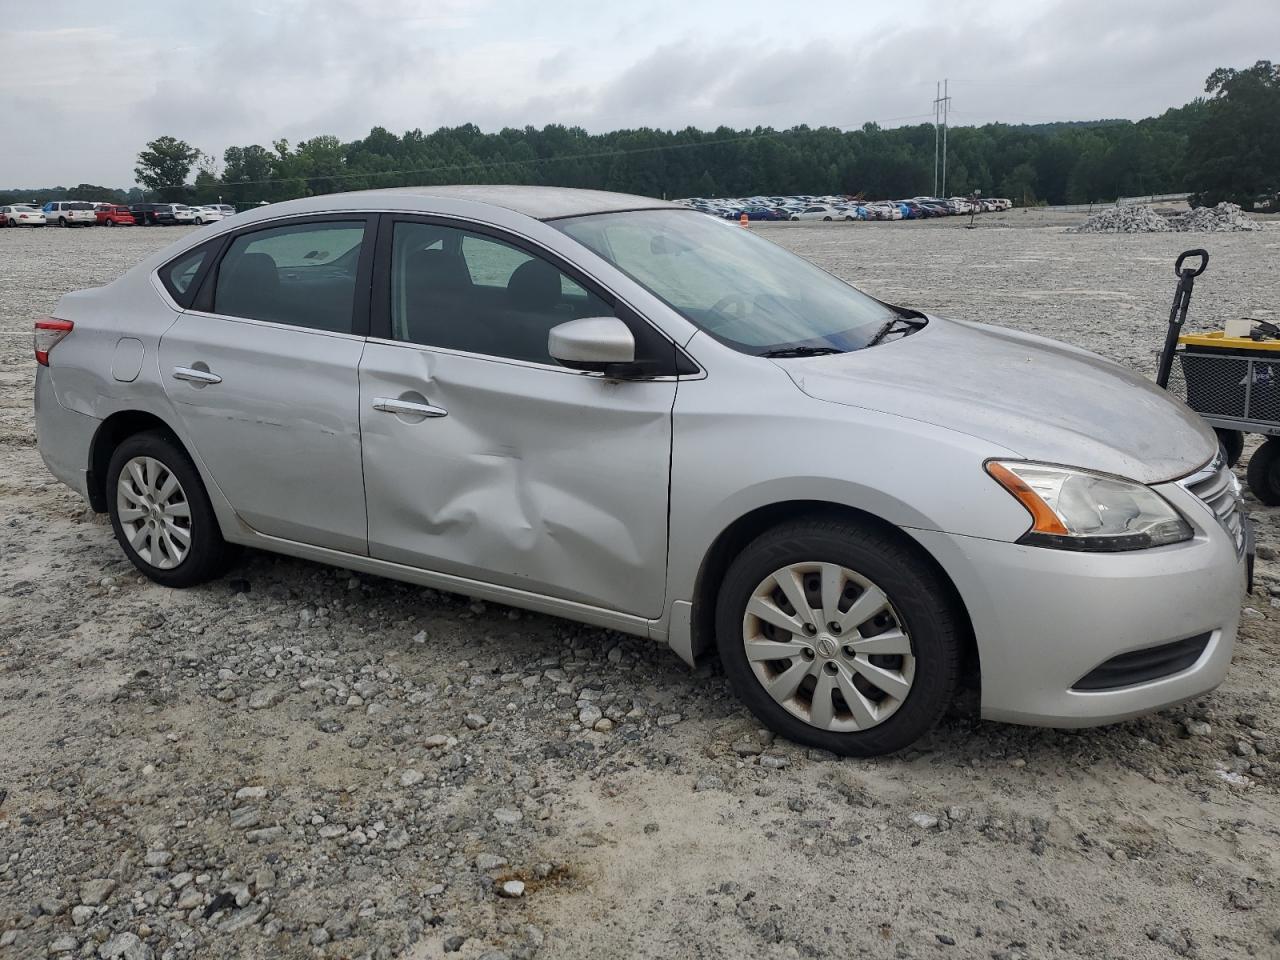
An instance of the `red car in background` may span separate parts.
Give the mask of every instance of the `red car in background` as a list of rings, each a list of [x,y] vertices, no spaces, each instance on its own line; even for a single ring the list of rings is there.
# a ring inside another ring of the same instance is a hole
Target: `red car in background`
[[[106,204],[100,204],[95,207],[96,224],[101,225],[111,226],[124,225],[134,225],[136,221],[129,207],[120,205]]]

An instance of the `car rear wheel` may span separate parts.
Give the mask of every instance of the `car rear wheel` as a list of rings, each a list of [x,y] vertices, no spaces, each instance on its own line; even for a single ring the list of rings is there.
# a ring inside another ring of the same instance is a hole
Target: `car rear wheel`
[[[846,521],[814,519],[784,524],[758,537],[732,563],[721,586],[716,611],[717,646],[732,688],[742,701],[769,728],[795,742],[845,755],[870,756],[893,752],[912,744],[936,724],[953,698],[959,675],[961,643],[956,613],[938,576],[900,539],[873,527]]]
[[[116,222],[112,219],[108,218],[104,221],[106,226],[112,227],[116,226]]]
[[[187,454],[169,437],[159,432],[145,432],[126,438],[112,454],[107,474],[108,511],[116,538],[133,564],[150,579],[170,587],[190,587],[222,575],[234,554],[221,535],[213,510],[201,479]]]
[[[60,217],[58,221],[60,227],[68,227],[68,223],[65,217]]]

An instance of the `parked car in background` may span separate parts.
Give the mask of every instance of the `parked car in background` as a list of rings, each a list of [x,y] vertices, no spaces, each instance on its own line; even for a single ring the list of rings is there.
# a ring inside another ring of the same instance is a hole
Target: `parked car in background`
[[[0,206],[0,226],[8,227],[27,226],[45,226],[46,218],[42,210],[27,204]]]
[[[145,202],[131,205],[129,209],[132,213],[137,224],[142,225],[172,225],[177,222],[170,204]]]
[[[197,213],[195,209],[185,204],[175,203],[170,205],[174,216],[175,223],[180,224],[192,224],[196,222]]]
[[[93,204],[85,201],[54,201],[44,204],[43,211],[47,223],[64,227],[93,225],[97,222],[94,210]]]
[[[789,215],[789,219],[793,221],[813,220],[830,221],[837,219],[843,219],[842,215],[830,206],[820,205],[806,206]]]
[[[194,212],[194,222],[199,225],[221,221],[226,216],[218,206],[208,205],[198,205],[191,208]]]
[[[110,204],[98,204],[95,210],[96,221],[99,225],[103,225],[111,227],[125,225],[135,225],[135,220],[129,206]]]
[[[108,516],[122,552],[143,575],[172,588],[219,577],[240,544],[547,613],[668,643],[687,663],[715,650],[739,698],[773,732],[812,747],[855,756],[910,746],[945,714],[967,669],[976,670],[983,717],[1069,728],[1118,721],[1201,696],[1222,682],[1230,665],[1250,563],[1248,520],[1213,431],[1183,403],[1116,363],[1045,338],[883,303],[752,232],[652,198],[556,188],[465,186],[326,195],[276,204],[186,236],[105,286],[67,294],[35,327],[35,412],[39,450],[49,470]],[[92,578],[99,559],[67,557]]]

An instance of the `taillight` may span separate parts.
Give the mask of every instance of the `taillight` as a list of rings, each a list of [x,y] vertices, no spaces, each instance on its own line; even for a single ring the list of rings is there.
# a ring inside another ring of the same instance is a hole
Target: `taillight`
[[[71,321],[62,320],[45,317],[35,321],[33,340],[34,344],[35,358],[38,364],[45,366],[49,366],[49,355],[53,348],[72,331],[74,326]]]

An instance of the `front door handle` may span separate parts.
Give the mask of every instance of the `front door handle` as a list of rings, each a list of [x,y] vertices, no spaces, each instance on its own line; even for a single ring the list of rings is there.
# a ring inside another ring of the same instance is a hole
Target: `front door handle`
[[[435,418],[447,416],[447,410],[429,404],[390,398],[375,398],[373,408],[378,411],[410,416],[418,416]]]
[[[175,367],[173,371],[174,379],[201,384],[217,384],[223,382],[221,377],[209,371],[186,367]]]

